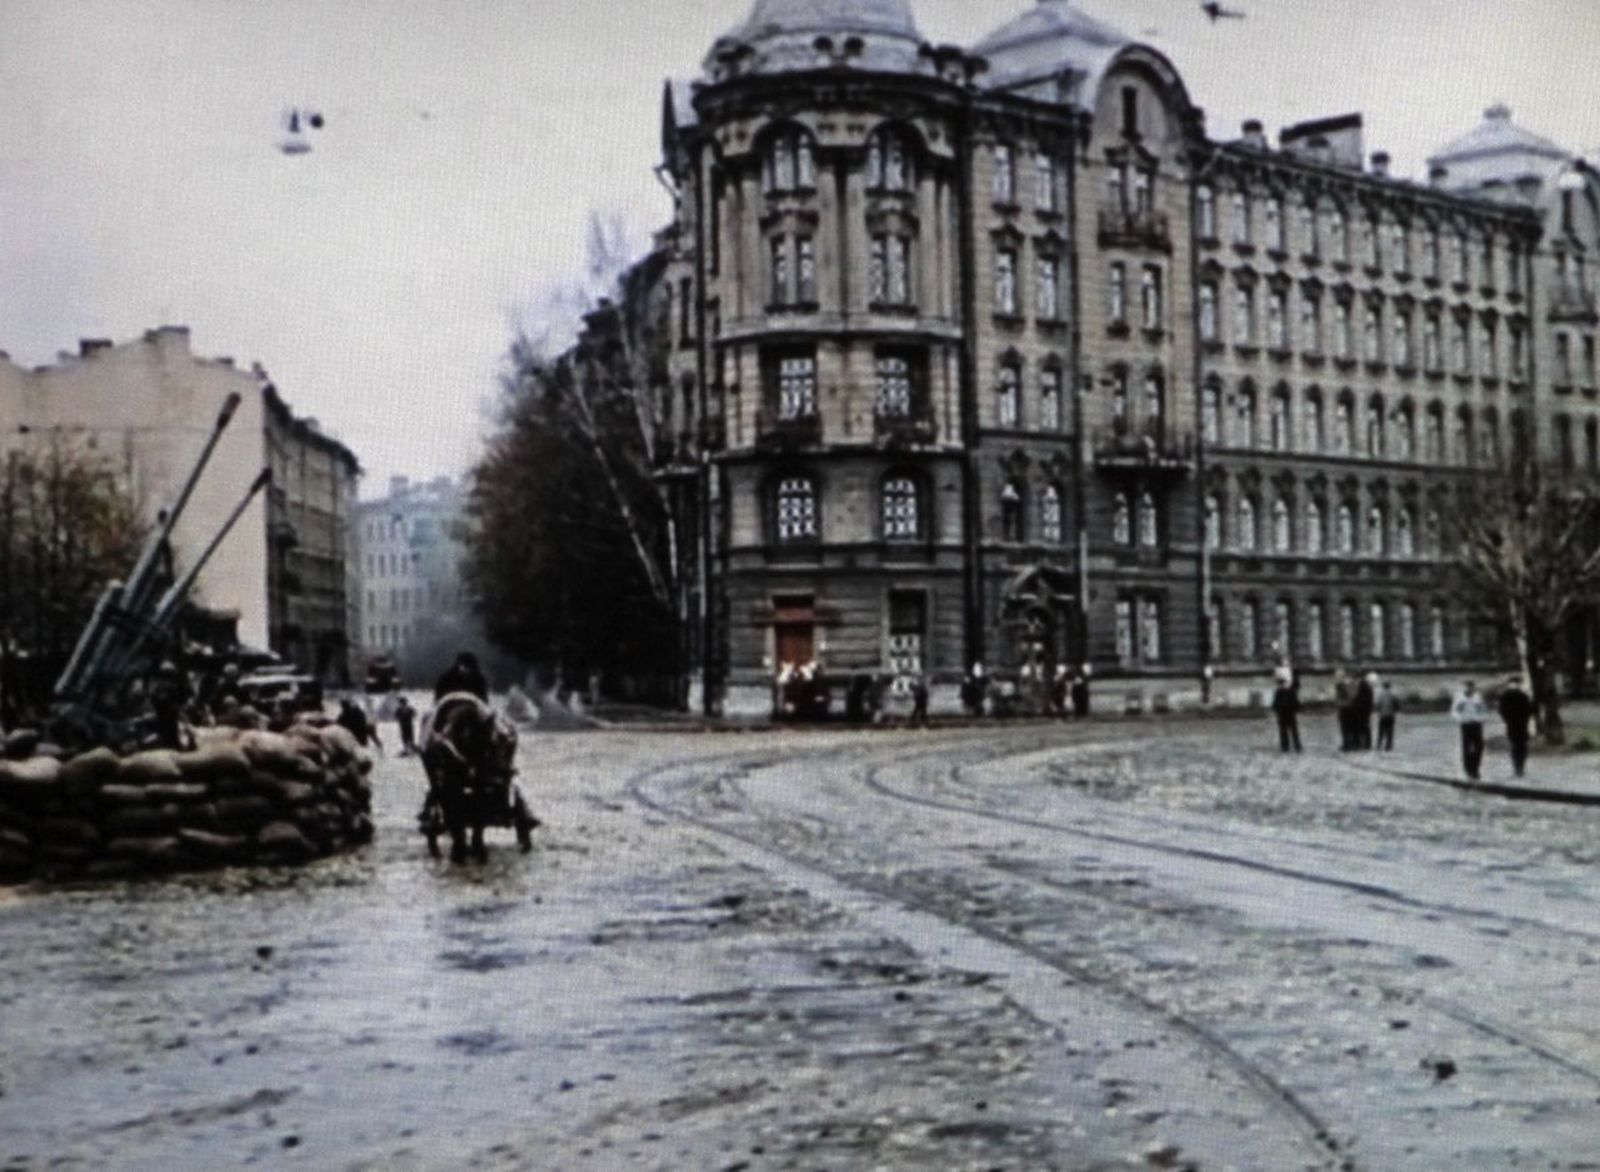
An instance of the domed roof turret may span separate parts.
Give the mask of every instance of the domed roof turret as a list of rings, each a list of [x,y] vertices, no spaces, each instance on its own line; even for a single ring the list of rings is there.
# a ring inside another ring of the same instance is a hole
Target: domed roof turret
[[[921,72],[929,68],[919,55],[923,40],[906,0],[755,0],[749,18],[719,38],[705,60],[705,73],[712,80],[752,73],[766,74],[840,67],[889,72]]]
[[[988,62],[988,70],[979,81],[988,88],[1023,91],[1042,85],[1056,93],[1034,92],[1029,95],[1050,98],[1060,97],[1059,81],[1078,82],[1098,77],[1117,52],[1132,42],[1116,28],[1080,11],[1070,0],[1039,0],[1034,7],[981,40],[972,51]]]
[[[1444,169],[1443,187],[1452,190],[1478,188],[1490,183],[1513,184],[1533,177],[1543,182],[1572,156],[1556,144],[1516,125],[1511,119],[1511,111],[1505,104],[1498,104],[1486,110],[1482,122],[1471,131],[1447,144],[1428,160],[1430,171]]]

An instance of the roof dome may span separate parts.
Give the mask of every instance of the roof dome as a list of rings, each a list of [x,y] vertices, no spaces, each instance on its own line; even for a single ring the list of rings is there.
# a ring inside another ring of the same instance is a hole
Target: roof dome
[[[1478,187],[1491,182],[1511,183],[1532,176],[1542,181],[1570,159],[1570,154],[1554,143],[1512,123],[1510,108],[1503,104],[1496,104],[1485,111],[1483,121],[1471,131],[1447,144],[1428,160],[1429,169],[1446,168],[1444,187],[1455,190]]]
[[[1078,10],[1070,0],[1038,0],[1037,5],[981,40],[972,51],[987,60],[989,68],[980,81],[989,88],[1021,91],[1046,82],[1055,93],[1033,95],[1044,97],[1060,97],[1056,84],[1063,74],[1075,74],[1078,80],[1097,77],[1119,50],[1131,43],[1129,38],[1114,27]]]
[[[923,40],[906,0],[755,0],[750,16],[716,41],[705,63],[706,75],[714,81],[738,74],[802,71],[841,66],[873,71],[918,72],[926,67],[919,55]]]

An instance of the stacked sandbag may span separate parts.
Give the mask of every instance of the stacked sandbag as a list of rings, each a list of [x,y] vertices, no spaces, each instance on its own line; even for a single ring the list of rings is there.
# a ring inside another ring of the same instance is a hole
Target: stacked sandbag
[[[192,751],[149,750],[122,757],[103,747],[62,761],[40,756],[20,761],[0,761],[0,883],[25,879],[122,876],[233,865],[302,863],[371,841],[369,759],[345,729],[306,723],[282,733],[231,729],[200,729]]]

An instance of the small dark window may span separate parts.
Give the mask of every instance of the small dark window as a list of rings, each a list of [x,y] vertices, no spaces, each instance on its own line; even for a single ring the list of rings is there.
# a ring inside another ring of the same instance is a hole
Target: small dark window
[[[1122,130],[1123,134],[1130,137],[1137,136],[1139,132],[1138,121],[1138,92],[1136,87],[1127,86],[1122,89]]]

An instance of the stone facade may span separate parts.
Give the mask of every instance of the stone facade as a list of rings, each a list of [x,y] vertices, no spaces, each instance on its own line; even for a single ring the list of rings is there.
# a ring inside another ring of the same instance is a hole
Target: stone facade
[[[668,365],[672,469],[696,518],[697,675],[713,708],[765,711],[783,666],[927,675],[944,702],[970,664],[1022,682],[1086,661],[1102,676],[1196,681],[1205,670],[1254,674],[1276,662],[1413,671],[1492,663],[1498,651],[1452,607],[1440,522],[1470,469],[1539,453],[1595,470],[1593,275],[1580,267],[1597,242],[1595,175],[1506,123],[1447,147],[1426,186],[1389,176],[1385,156],[1366,158],[1359,115],[1287,127],[1275,147],[1253,122],[1238,140],[1214,141],[1171,63],[1057,0],[1042,2],[970,50],[924,44],[904,0],[839,8],[816,0],[760,0],[748,21],[715,42],[699,83],[667,87],[663,146],[679,209],[654,258],[677,330]],[[1534,178],[1494,179],[1532,160]]]
[[[171,502],[192,466],[227,396],[238,392],[241,402],[173,535],[177,565],[202,552],[263,467],[272,467],[274,484],[253,501],[199,576],[194,595],[204,606],[236,616],[239,638],[248,645],[266,648],[333,684],[348,681],[352,619],[350,517],[360,465],[347,448],[293,413],[261,370],[238,370],[230,359],[205,359],[192,352],[187,328],[163,327],[125,344],[85,340],[77,354],[29,371],[0,358],[0,447],[58,442],[109,461],[150,523]]]

